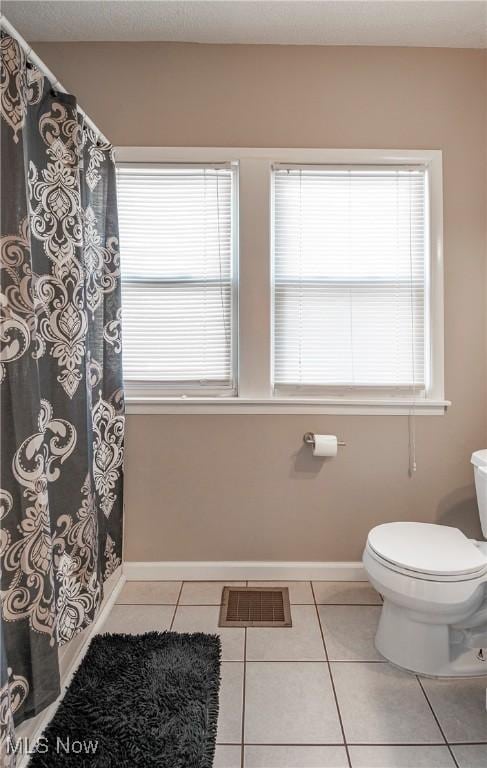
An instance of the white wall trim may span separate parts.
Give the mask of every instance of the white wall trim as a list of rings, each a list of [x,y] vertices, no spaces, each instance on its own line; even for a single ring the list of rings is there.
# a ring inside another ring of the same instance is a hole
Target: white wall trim
[[[120,575],[110,594],[107,598],[95,621],[87,628],[85,639],[78,653],[73,660],[61,683],[61,691],[56,701],[44,710],[40,719],[32,735],[29,733],[29,742],[32,748],[34,746],[54,716],[77,670],[86,654],[92,638],[97,634],[106,619],[117,599],[126,579],[122,569],[120,569]],[[26,768],[32,755],[30,754],[24,754],[18,764],[18,768]],[[24,722],[28,724],[29,720]]]
[[[278,414],[367,415],[388,415],[392,416],[410,415],[413,410],[416,416],[444,415],[451,402],[447,400],[402,400],[398,399],[361,401],[343,399],[338,400],[282,399],[255,400],[238,397],[204,398],[176,398],[125,396],[126,414],[238,414],[242,415],[255,414]]]
[[[228,163],[240,158],[262,160],[270,159],[276,164],[298,163],[325,164],[367,164],[410,165],[428,164],[436,158],[441,160],[441,150],[433,149],[371,149],[363,148],[257,147],[223,147],[207,146],[203,147],[173,146],[115,146],[116,161],[120,163],[167,162]]]
[[[123,563],[123,573],[127,581],[200,580],[206,581],[241,580],[316,580],[339,581],[367,581],[362,562],[339,562],[247,561],[181,561],[129,562]]]

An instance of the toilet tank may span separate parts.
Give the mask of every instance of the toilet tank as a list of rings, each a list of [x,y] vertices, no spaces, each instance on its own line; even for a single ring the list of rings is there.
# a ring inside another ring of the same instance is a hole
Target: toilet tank
[[[474,467],[474,472],[476,492],[481,525],[484,538],[487,538],[487,449],[483,449],[472,453],[471,462]]]

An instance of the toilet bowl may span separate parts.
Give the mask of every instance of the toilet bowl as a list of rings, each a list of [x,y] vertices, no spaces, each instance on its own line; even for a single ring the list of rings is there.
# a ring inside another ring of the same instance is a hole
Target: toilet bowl
[[[411,522],[396,522],[379,525],[370,531],[363,555],[363,563],[370,581],[384,599],[376,639],[377,650],[392,663],[410,671],[432,676],[470,676],[487,675],[487,542],[469,540],[458,528],[434,524]],[[476,489],[483,534],[487,537],[487,449],[472,454]]]

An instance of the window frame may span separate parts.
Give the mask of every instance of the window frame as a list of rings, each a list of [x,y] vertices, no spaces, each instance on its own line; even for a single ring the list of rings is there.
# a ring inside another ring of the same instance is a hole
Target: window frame
[[[141,398],[169,399],[178,398],[233,398],[238,392],[238,202],[238,164],[234,162],[217,163],[207,162],[170,162],[158,161],[154,162],[122,161],[117,159],[116,170],[118,180],[119,170],[124,168],[149,166],[155,169],[187,168],[191,169],[199,167],[230,170],[232,177],[231,214],[232,241],[231,246],[231,263],[232,267],[231,280],[231,382],[229,386],[219,385],[215,382],[191,385],[186,381],[159,381],[139,379],[130,379],[124,380],[125,397],[127,402]],[[122,282],[134,284],[138,283],[171,284],[181,285],[185,283],[204,284],[205,280],[149,279],[131,279],[124,281],[122,275]]]
[[[298,397],[302,396],[324,398],[344,398],[349,392],[351,399],[356,400],[365,398],[375,400],[385,397],[396,398],[400,397],[408,399],[415,393],[414,398],[425,399],[429,390],[430,366],[430,352],[431,334],[427,332],[430,325],[429,315],[431,302],[428,293],[428,277],[430,273],[430,247],[426,247],[424,269],[424,314],[425,324],[423,361],[424,365],[425,383],[414,386],[410,384],[401,385],[379,384],[372,385],[346,384],[286,384],[276,382],[273,369],[272,373],[273,397]],[[385,166],[386,164],[326,164],[318,163],[312,164],[274,163],[271,171],[338,171],[374,171]],[[429,199],[428,175],[424,164],[396,164],[388,163],[387,168],[392,171],[424,171],[424,191],[425,207],[427,207]],[[274,344],[275,340],[275,316],[276,306],[274,298],[275,278],[272,274],[272,365],[275,366]],[[272,227],[275,219],[275,176],[273,172],[271,208]],[[426,209],[424,240],[426,245],[429,238],[429,211]],[[360,285],[365,288],[372,282],[368,280],[352,279],[349,284]],[[271,250],[272,268],[274,268],[275,250],[273,241]],[[312,283],[333,283],[333,279],[329,280],[325,278]],[[376,281],[376,285],[384,285],[386,281]],[[396,284],[396,279],[391,277],[390,284]]]
[[[202,164],[238,163],[237,213],[234,230],[238,245],[238,259],[235,277],[238,282],[234,304],[236,315],[234,330],[238,334],[236,372],[238,377],[235,396],[196,395],[162,396],[149,392],[127,392],[127,413],[227,413],[390,415],[442,415],[450,404],[444,394],[443,221],[442,150],[318,149],[175,147],[117,147],[116,160],[121,163]],[[420,165],[426,169],[430,262],[426,277],[426,294],[429,310],[426,341],[430,349],[430,380],[425,396],[414,397],[401,391],[395,394],[389,389],[383,393],[364,391],[351,393],[349,389],[311,396],[300,392],[272,394],[272,278],[271,273],[272,167],[287,164],[303,167],[307,165],[374,166],[380,165],[403,166]]]

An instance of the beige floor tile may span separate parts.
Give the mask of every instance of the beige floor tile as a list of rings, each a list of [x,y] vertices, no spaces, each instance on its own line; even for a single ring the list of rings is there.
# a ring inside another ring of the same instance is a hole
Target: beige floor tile
[[[176,605],[182,582],[171,581],[131,581],[125,583],[117,600],[117,604],[147,604]]]
[[[371,585],[367,582],[338,582],[312,581],[316,603],[321,604],[382,604],[381,597]]]
[[[318,662],[293,662],[289,663],[273,662],[248,662],[246,666],[245,723],[245,743],[256,744],[334,744],[342,742],[342,735],[327,664]]]
[[[213,768],[241,768],[241,746],[233,745],[217,745],[216,747],[215,756],[213,764]]]
[[[487,765],[487,744],[483,744],[481,745],[464,745],[452,746],[452,750],[458,763],[459,768],[485,768]]]
[[[273,746],[257,746],[252,745],[244,747],[244,768],[349,768],[345,748],[336,746],[291,746],[287,745]]]
[[[248,586],[265,587],[288,587],[289,591],[290,604],[307,604],[314,605],[314,600],[310,581],[249,581]]]
[[[208,582],[184,582],[179,602],[180,605],[221,605],[222,591],[225,586],[246,586],[246,581],[212,581]]]
[[[390,746],[349,746],[352,768],[456,768],[447,746]]]
[[[444,741],[419,684],[414,676],[396,669],[386,663],[336,663],[330,663],[347,742],[359,744],[409,744],[436,743],[440,744]]]
[[[169,630],[174,613],[174,607],[161,605],[115,605],[107,618],[100,631],[102,633],[108,632],[113,633],[139,634],[152,631],[162,631]]]
[[[307,605],[294,605],[291,609],[293,627],[279,628],[255,628],[249,627],[247,631],[247,639],[246,656],[247,660],[282,661],[324,661],[326,658],[318,619],[315,606]]]
[[[456,679],[434,679],[422,678],[422,683],[448,742],[487,742],[487,724],[486,695],[487,677],[480,678]]]
[[[384,660],[375,648],[374,641],[381,610],[381,606],[321,605],[318,608],[329,660],[341,661],[367,661]]]
[[[202,632],[220,635],[222,646],[222,661],[243,661],[244,657],[245,629],[241,628],[218,628],[220,606],[184,606],[178,605],[172,629],[177,632]]]
[[[219,713],[218,722],[217,743],[228,744],[237,744],[241,742],[242,736],[243,690],[244,664],[236,662],[229,662],[221,664],[221,681],[219,701]]]

